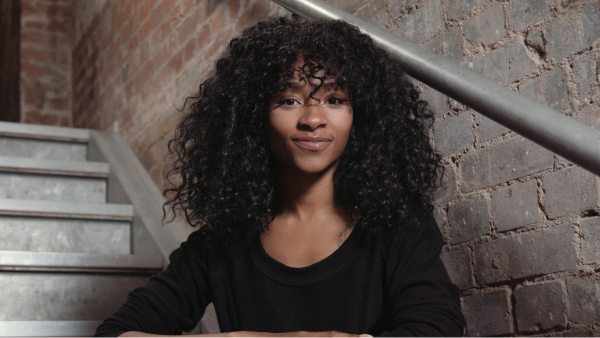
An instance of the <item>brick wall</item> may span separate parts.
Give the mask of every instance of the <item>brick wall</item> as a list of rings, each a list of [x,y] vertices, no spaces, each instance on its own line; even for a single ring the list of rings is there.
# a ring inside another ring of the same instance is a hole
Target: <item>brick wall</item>
[[[21,122],[37,124],[71,126],[71,49],[72,0],[21,0],[21,43],[20,100]]]
[[[268,0],[229,0],[225,1],[209,0],[152,0],[138,1],[93,0],[96,4],[76,5],[74,14],[76,39],[73,52],[73,119],[75,127],[108,130],[121,133],[136,153],[159,187],[163,186],[164,157],[167,153],[167,143],[173,136],[173,131],[182,115],[175,109],[181,107],[185,98],[196,91],[201,81],[231,38],[266,15],[283,13],[278,7],[272,6]]]
[[[462,307],[467,320],[467,335],[516,335],[583,336],[600,334],[600,237],[599,178],[527,140],[492,121],[422,84],[418,85],[436,113],[433,136],[437,151],[443,155],[448,175],[445,180],[446,188],[438,192],[435,215],[446,241],[442,256],[452,279],[462,290]],[[432,51],[499,82],[507,87],[596,128],[600,128],[599,52],[600,42],[600,2],[596,0],[416,0],[397,1],[354,1],[350,9],[356,15],[389,31],[407,38]],[[345,3],[331,0],[341,6]]]

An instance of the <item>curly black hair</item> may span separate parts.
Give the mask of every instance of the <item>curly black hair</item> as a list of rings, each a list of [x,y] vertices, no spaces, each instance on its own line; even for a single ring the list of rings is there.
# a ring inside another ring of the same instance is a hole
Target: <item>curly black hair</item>
[[[201,84],[196,96],[188,98],[190,112],[181,121],[169,146],[172,159],[166,178],[177,181],[163,193],[167,199],[165,206],[182,213],[191,226],[201,225],[205,249],[224,248],[231,244],[248,242],[264,231],[282,206],[281,193],[267,136],[269,105],[272,99],[286,84],[280,80],[292,78],[294,65],[299,59],[300,53],[313,74],[317,71],[326,75],[318,79],[333,78],[342,89],[350,94],[354,117],[351,134],[334,176],[335,201],[353,216],[354,224],[367,230],[370,237],[385,229],[406,227],[415,213],[414,207],[432,211],[432,194],[439,181],[440,157],[432,148],[428,135],[433,119],[425,101],[420,101],[418,92],[405,75],[401,65],[373,43],[372,39],[344,21],[324,20],[304,21],[276,18],[262,21],[244,31],[242,36],[231,41],[224,55],[216,63],[215,73]]]

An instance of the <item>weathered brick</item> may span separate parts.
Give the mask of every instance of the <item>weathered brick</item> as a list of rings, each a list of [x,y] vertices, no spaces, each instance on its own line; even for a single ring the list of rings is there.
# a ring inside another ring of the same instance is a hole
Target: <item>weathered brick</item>
[[[546,44],[543,35],[542,29],[539,27],[535,27],[529,31],[526,37],[526,41],[528,45],[534,49],[541,55],[545,53]]]
[[[426,86],[420,96],[420,99],[424,100],[428,102],[428,108],[434,113],[434,118],[438,118],[443,116],[450,108],[449,102],[447,96],[431,88],[431,87]]]
[[[498,190],[491,194],[491,206],[493,222],[498,231],[505,231],[521,227],[522,226],[537,222],[541,219],[538,208],[537,181],[531,180],[521,184],[514,184],[508,187]]]
[[[355,15],[383,29],[386,25],[387,16],[386,12],[385,3],[382,1],[371,1],[356,11]]]
[[[552,0],[529,0],[525,1],[519,0],[510,0],[508,4],[508,15],[510,27],[515,31],[523,31],[527,26],[552,15],[551,8],[553,4]]]
[[[569,302],[568,315],[569,319],[573,322],[586,324],[595,323],[596,325],[600,324],[600,281],[593,277],[584,278],[576,277],[568,277],[566,281]]]
[[[456,20],[462,17],[472,10],[482,2],[481,0],[448,0],[445,2],[446,8],[446,12],[449,20]]]
[[[597,89],[598,85],[598,76],[600,73],[599,68],[600,62],[600,55],[594,53],[590,53],[574,60],[573,65],[573,71],[575,76],[575,80],[578,86],[579,94],[580,98],[584,98],[593,96]]]
[[[445,28],[445,22],[443,18],[443,9],[441,0],[432,0],[423,4],[409,15],[401,18],[396,27],[391,31],[402,36],[413,42],[418,43],[422,42],[432,37],[438,32]]]
[[[594,104],[586,105],[577,112],[573,113],[572,117],[577,120],[591,127],[596,129],[600,129],[600,106]]]
[[[456,175],[453,168],[450,166],[445,166],[444,173],[441,179],[441,186],[435,191],[434,196],[435,204],[440,205],[445,203],[456,198],[457,196],[457,186]]]
[[[490,186],[518,178],[553,167],[554,163],[554,157],[552,153],[538,145],[521,137],[516,137],[503,142],[491,148],[479,150],[465,155],[459,163],[460,173],[460,188],[464,191],[470,191],[484,187]]]
[[[350,13],[354,12],[357,9],[367,1],[368,0],[329,0],[325,1],[337,7]]]
[[[578,167],[572,167],[545,175],[542,179],[542,185],[544,192],[544,203],[546,214],[552,219],[572,213],[578,213],[598,207],[598,189],[596,185],[596,180],[594,175],[587,171]]]
[[[438,227],[442,233],[443,235],[443,227],[445,223],[446,215],[446,213],[444,209],[442,208],[435,208],[433,214],[434,218]]]
[[[485,77],[496,81],[502,84],[506,84],[512,82],[525,76],[536,70],[537,66],[527,55],[525,46],[519,41],[513,40],[503,47],[496,49],[482,57],[468,64],[469,68]]]
[[[515,309],[517,321],[517,327],[520,332],[533,332],[558,327],[566,327],[567,323],[566,314],[567,307],[566,300],[567,296],[563,283],[559,281],[550,282],[517,287],[514,292],[516,303]]]
[[[580,220],[580,233],[582,238],[581,243],[581,250],[584,264],[589,264],[597,262],[600,262],[600,217],[595,217],[593,218],[588,218]]]
[[[513,323],[511,315],[511,310],[510,302],[511,292],[507,289],[502,289],[480,294],[473,295],[463,298],[462,308],[467,324],[467,336],[484,336],[501,335],[513,333]]]
[[[500,136],[510,131],[511,130],[486,117],[476,112],[474,120],[477,127],[475,131],[479,143],[484,143],[492,139]]]
[[[475,45],[482,44],[487,46],[491,45],[506,36],[507,32],[505,27],[504,10],[502,4],[498,3],[488,8],[474,17],[464,22],[463,29],[466,40]]]
[[[563,70],[556,69],[537,79],[531,80],[519,85],[519,92],[525,96],[531,99],[541,103],[553,109],[560,110],[566,106],[569,101],[567,85],[567,79]]]
[[[440,254],[440,256],[453,283],[460,287],[462,289],[473,287],[473,283],[471,263],[470,253],[466,250],[459,250]]]
[[[494,283],[508,280],[572,269],[577,267],[577,256],[574,233],[569,224],[562,224],[557,226],[536,231],[521,233],[480,244],[475,247],[475,260],[477,283],[482,284]]]
[[[472,197],[452,203],[449,207],[448,213],[449,231],[450,243],[457,243],[480,237],[489,233],[489,215],[486,198],[480,194]]]
[[[456,116],[451,116],[435,122],[434,127],[434,135],[436,150],[439,153],[443,156],[446,156],[455,153],[472,145],[474,141],[471,116],[470,112],[463,112]]]
[[[587,4],[574,9],[569,12],[555,18],[545,25],[546,36],[548,41],[547,50],[547,55],[548,59],[561,58],[580,51],[590,46],[600,38],[600,22],[597,17],[600,17],[600,3],[596,1],[592,1]]]
[[[460,27],[456,26],[449,30],[450,31],[445,31],[433,38],[433,39],[423,46],[426,50],[447,58],[452,61],[456,63],[460,63],[463,59],[462,40],[459,28]]]
[[[391,1],[387,2],[387,9],[389,14],[394,18],[398,17],[404,13],[406,11],[411,8],[415,7],[420,1],[421,0],[394,0],[396,1]]]

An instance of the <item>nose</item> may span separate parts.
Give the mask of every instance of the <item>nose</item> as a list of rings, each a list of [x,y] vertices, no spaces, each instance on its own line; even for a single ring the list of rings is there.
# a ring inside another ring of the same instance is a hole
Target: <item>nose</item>
[[[326,126],[328,122],[324,112],[324,108],[318,100],[312,99],[307,102],[303,108],[303,112],[298,122],[298,127],[302,130],[308,130],[313,131]]]

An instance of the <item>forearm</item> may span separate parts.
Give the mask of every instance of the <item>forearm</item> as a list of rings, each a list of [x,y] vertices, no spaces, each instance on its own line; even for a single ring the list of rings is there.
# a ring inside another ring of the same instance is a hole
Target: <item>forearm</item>
[[[131,332],[126,332],[118,336],[121,337],[168,337],[172,335],[163,335],[153,334],[135,331],[129,331]],[[203,334],[191,335],[187,335],[187,337],[202,337],[204,336],[209,337],[207,336],[214,337],[232,337],[231,333],[217,333],[213,334]]]

